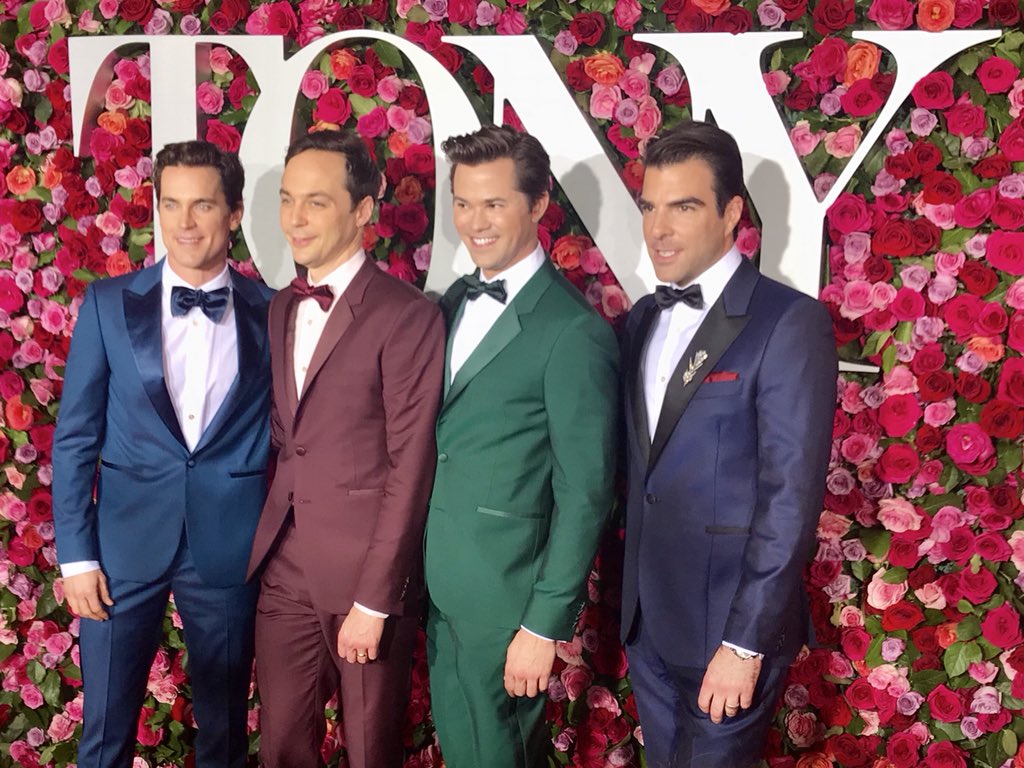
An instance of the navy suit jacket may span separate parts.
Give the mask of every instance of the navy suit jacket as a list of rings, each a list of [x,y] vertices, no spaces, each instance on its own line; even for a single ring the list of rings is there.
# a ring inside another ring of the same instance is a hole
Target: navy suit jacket
[[[53,449],[53,506],[59,562],[95,560],[114,578],[145,582],[158,579],[169,567],[177,551],[184,527],[199,576],[212,587],[244,584],[253,537],[266,491],[266,468],[270,443],[269,405],[270,385],[267,315],[271,289],[231,271],[237,337],[238,373],[222,405],[192,452],[186,447],[164,379],[161,323],[162,264],[90,285],[86,292],[71,343]]]
[[[622,626],[624,642],[642,609],[644,627],[660,656],[672,664],[704,669],[723,640],[785,662],[805,642],[808,623],[802,571],[812,551],[824,493],[836,395],[837,361],[830,317],[821,303],[762,275],[745,259],[696,333],[672,377],[652,442],[649,436],[642,378],[644,350],[659,309],[649,294],[636,304],[627,320],[624,356],[629,481]]]

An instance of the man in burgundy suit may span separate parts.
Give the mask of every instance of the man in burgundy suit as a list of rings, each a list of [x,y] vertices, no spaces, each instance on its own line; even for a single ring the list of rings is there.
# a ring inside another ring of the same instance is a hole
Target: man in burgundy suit
[[[339,690],[349,761],[352,768],[400,768],[403,758],[402,737],[422,582],[422,538],[435,463],[434,424],[440,398],[444,360],[444,331],[440,312],[419,290],[381,271],[362,249],[362,233],[371,216],[382,178],[361,139],[351,134],[326,131],[303,136],[288,148],[280,195],[280,222],[296,261],[308,271],[272,299],[269,317],[273,391],[272,434],[278,465],[255,537],[250,572],[262,571],[256,626],[257,679],[261,695],[261,760],[265,768],[318,768],[325,730],[324,705]]]

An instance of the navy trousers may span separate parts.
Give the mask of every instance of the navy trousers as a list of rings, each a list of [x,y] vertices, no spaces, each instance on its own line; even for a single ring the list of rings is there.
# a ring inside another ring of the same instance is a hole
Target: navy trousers
[[[108,578],[108,586],[114,605],[106,608],[109,618],[105,621],[81,619],[80,648],[84,695],[83,735],[79,744],[78,761],[79,768],[131,768],[140,711],[145,697],[149,671],[163,634],[163,623],[170,593],[174,594],[175,603],[183,623],[192,688],[193,711],[197,725],[196,768],[244,768],[248,749],[247,724],[248,698],[253,662],[253,628],[258,584],[214,588],[201,582],[184,539],[172,565],[160,580],[144,583]]]

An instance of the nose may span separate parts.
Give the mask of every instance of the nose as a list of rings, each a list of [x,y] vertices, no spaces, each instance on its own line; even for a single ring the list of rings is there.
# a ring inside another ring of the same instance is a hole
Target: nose
[[[290,209],[290,222],[293,227],[300,226],[305,223],[305,219],[306,219],[304,206],[300,204],[293,204]]]
[[[471,226],[474,231],[481,231],[485,229],[489,226],[489,223],[486,210],[479,206],[478,208],[474,209],[471,215]]]
[[[667,215],[662,211],[655,209],[648,214],[647,228],[652,239],[658,239],[667,235],[671,232]]]

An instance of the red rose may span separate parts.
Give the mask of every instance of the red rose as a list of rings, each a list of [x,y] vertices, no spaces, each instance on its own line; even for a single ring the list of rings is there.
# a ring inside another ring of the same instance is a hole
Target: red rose
[[[998,277],[994,271],[978,261],[968,260],[961,268],[958,274],[958,278],[969,292],[977,296],[982,297],[992,292],[998,286]]]
[[[156,9],[151,0],[123,0],[118,8],[118,13],[119,17],[125,20],[137,22],[141,25],[145,25],[149,21]]]
[[[1016,230],[1024,226],[1024,201],[1017,199],[1009,199],[998,196],[990,214],[991,221],[1002,230]]]
[[[938,402],[946,399],[951,396],[954,388],[954,378],[948,371],[933,371],[920,376],[917,380],[921,398],[927,402]]]
[[[867,765],[871,757],[869,750],[866,744],[867,739],[856,737],[849,733],[842,733],[827,739],[827,744],[829,749],[841,765],[851,768],[856,768]]]
[[[871,244],[873,253],[884,256],[907,257],[914,253],[916,249],[911,225],[904,219],[889,219],[873,235]]]
[[[903,437],[916,426],[923,413],[915,395],[911,394],[891,395],[884,400],[879,410],[879,421],[889,437]]]
[[[993,562],[1004,562],[1010,559],[1012,551],[1002,534],[993,532],[989,532],[978,537],[975,542],[977,553],[986,560]]]
[[[911,368],[914,373],[918,375],[939,370],[945,367],[947,362],[947,358],[945,352],[939,344],[933,342],[925,345],[917,351],[911,363]]]
[[[984,107],[973,104],[970,99],[969,95],[965,94],[958,100],[954,106],[944,112],[948,132],[961,137],[978,136],[985,132],[987,123]]]
[[[916,450],[911,446],[904,443],[893,443],[886,447],[875,467],[875,472],[878,477],[885,482],[900,483],[908,482],[917,472],[920,467],[920,458]]]
[[[347,96],[340,88],[331,88],[319,97],[313,112],[313,116],[315,120],[341,125],[345,123],[351,115],[352,109]]]
[[[920,561],[921,557],[919,550],[919,542],[907,538],[905,534],[897,534],[892,536],[888,553],[887,554],[887,560],[891,565],[899,567],[912,568]]]
[[[40,231],[44,220],[41,203],[36,200],[26,200],[15,203],[12,210],[10,222],[20,234],[28,234]]]
[[[957,722],[963,713],[963,706],[959,695],[952,691],[944,684],[940,684],[928,695],[927,700],[933,718],[942,722]]]
[[[409,84],[403,87],[399,94],[398,102],[399,106],[413,111],[419,116],[425,115],[428,109],[428,105],[425,93],[422,89],[417,86]]]
[[[999,607],[988,612],[982,623],[982,633],[985,639],[998,648],[1009,649],[1021,644],[1024,640],[1021,634],[1020,625],[1020,616],[1010,603],[1005,603]]]
[[[605,30],[606,22],[603,14],[596,12],[578,13],[569,24],[569,31],[580,44],[591,46],[596,46],[600,40]]]
[[[814,29],[821,35],[826,36],[833,32],[837,32],[854,23],[855,19],[855,8],[853,0],[819,0],[812,12]]]
[[[982,305],[979,312],[977,322],[977,328],[978,332],[984,335],[993,336],[1001,334],[1006,328],[1008,323],[1006,312],[1002,305],[994,302],[987,302]]]
[[[989,399],[991,392],[991,384],[984,379],[976,375],[967,373],[961,373],[958,378],[956,384],[956,389],[958,393],[970,402],[977,403],[982,403]]]
[[[397,206],[395,213],[395,226],[405,241],[412,242],[418,240],[426,230],[429,220],[424,207],[421,203],[408,203]]]
[[[1019,352],[1024,353],[1024,313],[1020,312],[1016,312],[1010,319],[1007,343],[1009,347]]]
[[[404,156],[405,166],[409,173],[422,177],[433,177],[435,170],[434,155],[432,149],[427,145],[422,145],[414,144],[407,148]]]
[[[960,587],[963,597],[973,604],[979,605],[985,602],[994,592],[997,586],[996,579],[988,569],[982,567],[977,574],[972,573],[970,569],[966,569],[960,573]]]
[[[997,269],[1015,275],[1024,275],[1024,233],[998,231],[991,234],[986,242],[986,260]]]
[[[359,65],[354,67],[348,77],[347,82],[352,92],[363,97],[371,97],[376,94],[377,80],[371,67],[367,65]]]
[[[1008,125],[1002,132],[997,142],[1000,149],[1003,153],[1008,161],[1015,162],[1024,160],[1024,116],[1018,116],[1015,120]]]
[[[751,12],[742,6],[738,5],[731,5],[724,11],[715,17],[712,27],[713,32],[740,34],[749,31],[753,25],[753,18]]]
[[[207,122],[206,140],[216,145],[226,152],[237,152],[240,146],[241,136],[237,128],[223,123],[217,119],[212,119]]]
[[[446,43],[442,43],[433,50],[432,54],[444,67],[448,71],[453,74],[457,74],[462,65],[464,59],[462,55],[456,47]]]
[[[899,732],[891,735],[887,741],[886,750],[886,755],[896,768],[917,768],[919,755],[919,742],[914,736],[906,732]]]
[[[1001,153],[996,153],[979,161],[973,166],[972,171],[978,177],[984,179],[999,179],[1011,173],[1011,166],[1005,155]]]
[[[942,171],[932,171],[922,177],[924,202],[935,205],[946,203],[955,203],[963,196],[962,185],[953,175]]]
[[[922,173],[926,173],[935,169],[942,163],[943,158],[942,151],[933,143],[926,139],[919,139],[913,146],[910,151]]]
[[[843,191],[828,210],[827,215],[829,226],[843,234],[848,234],[852,232],[869,230],[871,224],[871,217],[863,197]]]
[[[337,27],[338,31],[342,31],[361,28],[365,25],[364,17],[361,11],[357,8],[349,6],[340,8],[334,20]]]
[[[388,19],[389,11],[387,0],[371,0],[361,6],[364,15],[383,24]],[[451,5],[449,5],[449,10],[451,9]]]
[[[977,189],[956,203],[954,210],[954,220],[958,226],[973,229],[978,227],[986,221],[996,200],[997,187],[990,187]]]
[[[850,627],[842,631],[841,644],[845,655],[851,660],[856,661],[864,659],[871,642],[871,637],[863,628],[857,627]],[[856,702],[851,701],[856,707]]]
[[[918,430],[915,436],[915,445],[922,454],[927,454],[937,449],[942,444],[942,433],[938,428],[930,425],[922,425]]]
[[[1020,73],[1019,67],[1011,62],[999,56],[991,56],[980,64],[975,73],[984,90],[989,94],[1004,93],[1010,89]]]
[[[944,304],[941,311],[944,319],[949,327],[959,339],[966,338],[974,334],[977,318],[980,311],[981,302],[976,296],[969,294],[959,294]]]
[[[473,68],[472,76],[477,88],[481,94],[489,94],[493,93],[494,87],[493,75],[485,68],[481,64]],[[578,61],[569,63],[570,68],[574,64],[582,63]],[[582,72],[582,67],[577,68]]]
[[[851,117],[863,117],[874,114],[884,103],[883,96],[876,89],[872,81],[866,78],[858,80],[851,84],[847,92],[840,97],[842,107]]]
[[[576,91],[581,92],[590,90],[594,82],[586,72],[583,58],[569,62],[566,68],[566,77],[568,85]]]
[[[954,17],[952,25],[958,29],[965,29],[973,26],[976,22],[980,20],[982,15],[982,5],[981,0],[954,0]]]
[[[925,768],[967,768],[964,750],[949,741],[943,741],[930,744],[927,751],[924,764]]]
[[[473,0],[449,0],[447,8],[448,12],[448,19],[450,23],[467,26],[475,19],[477,3]]]
[[[991,0],[988,6],[989,19],[997,26],[1007,27],[1015,25],[1020,21],[1020,15],[1019,0]]]
[[[875,710],[874,690],[865,678],[859,678],[850,685],[845,692],[845,698],[854,709],[861,710]]]
[[[882,618],[882,628],[888,632],[913,629],[924,621],[924,615],[920,608],[904,600],[902,600],[894,605],[884,610]]]
[[[944,109],[953,105],[953,78],[946,72],[938,71],[929,74],[919,80],[912,90],[911,94],[917,107],[929,109]]]
[[[692,4],[686,4],[674,21],[674,25],[679,32],[706,32],[711,30],[713,23],[712,17]]]
[[[129,118],[126,122],[125,128],[122,134],[126,142],[126,144],[138,150],[147,149],[151,146],[151,135],[149,125],[147,121],[137,118]]]
[[[47,60],[51,67],[57,72],[61,74],[67,74],[69,71],[69,65],[68,42],[67,38],[61,38],[52,45],[47,54]]]
[[[816,77],[823,79],[834,78],[841,75],[845,72],[847,60],[847,44],[841,39],[837,37],[827,37],[814,47],[808,60],[811,69]]]
[[[807,0],[778,0],[777,4],[784,13],[787,21],[795,21],[805,14],[807,5]]]

